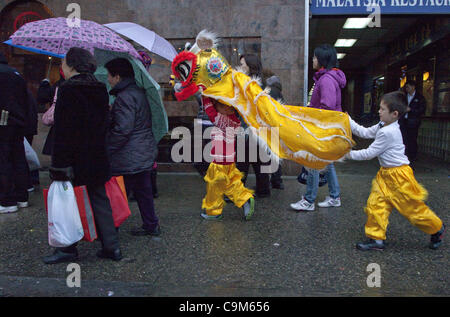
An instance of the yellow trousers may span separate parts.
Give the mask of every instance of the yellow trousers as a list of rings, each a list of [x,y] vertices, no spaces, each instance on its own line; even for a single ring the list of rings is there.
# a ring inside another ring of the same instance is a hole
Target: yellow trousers
[[[366,236],[372,239],[381,240],[386,240],[386,230],[389,222],[388,219],[391,211],[394,207],[415,226],[427,234],[434,234],[442,228],[442,222],[429,207],[425,205],[424,200],[426,200],[428,193],[416,180],[412,170],[407,164],[403,166],[390,168],[381,168],[373,181],[371,193],[368,199],[365,211],[368,217],[365,227]]]
[[[215,216],[221,214],[225,203],[223,197],[224,193],[239,208],[243,206],[249,199],[253,197],[252,191],[243,186],[242,179],[243,175],[236,167],[234,163],[229,165],[222,165],[211,162],[204,178],[207,184],[207,192],[202,203],[202,209],[205,209],[207,215]]]

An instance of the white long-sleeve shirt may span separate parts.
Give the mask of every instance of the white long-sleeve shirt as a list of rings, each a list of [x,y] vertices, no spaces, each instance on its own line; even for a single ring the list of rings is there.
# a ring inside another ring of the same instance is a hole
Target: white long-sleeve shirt
[[[349,153],[349,157],[354,160],[369,160],[378,157],[379,162],[382,167],[396,167],[404,165],[409,165],[409,161],[407,157],[404,153],[405,149],[398,121],[396,121],[386,126],[378,124],[368,128],[359,125],[350,118],[350,122],[352,133],[360,137],[370,139],[374,138],[375,140],[367,149],[361,150],[354,150]]]

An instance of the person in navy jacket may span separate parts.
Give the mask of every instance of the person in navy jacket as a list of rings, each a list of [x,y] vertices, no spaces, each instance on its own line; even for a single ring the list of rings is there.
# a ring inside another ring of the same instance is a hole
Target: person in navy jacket
[[[411,80],[406,82],[405,86],[405,90],[407,94],[407,98],[408,104],[407,111],[402,117],[399,121],[400,128],[402,133],[403,140],[405,147],[405,152],[410,162],[414,162],[417,157],[418,147],[417,143],[418,133],[421,123],[421,118],[425,112],[426,108],[426,100],[421,94],[416,91],[416,83]]]

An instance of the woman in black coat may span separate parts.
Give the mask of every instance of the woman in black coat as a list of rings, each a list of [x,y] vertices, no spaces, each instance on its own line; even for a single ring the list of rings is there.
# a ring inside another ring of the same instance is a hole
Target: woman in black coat
[[[134,78],[135,74],[132,66],[128,60],[123,58],[117,58],[106,63],[105,67],[108,71],[108,81],[113,89],[109,93],[117,97],[111,109],[111,121],[108,134],[108,149],[113,175],[118,176],[123,176],[127,193],[133,192],[139,207],[143,223],[142,227],[131,232],[135,236],[151,235],[156,236],[160,235],[159,219],[156,215],[154,207],[151,172],[157,155],[157,145],[153,135],[151,109],[146,97],[145,90],[137,86]]]
[[[89,51],[79,48],[70,48],[64,60],[62,66],[66,80],[59,88],[55,109],[54,124],[54,141],[52,153],[52,165],[50,169],[50,175],[53,180],[71,180],[74,186],[86,185],[93,211],[98,235],[102,243],[102,248],[96,255],[102,258],[108,258],[119,261],[122,257],[119,247],[118,234],[114,226],[111,206],[105,190],[105,183],[112,177],[105,144],[108,121],[109,96],[105,84],[98,81],[93,74],[96,69],[95,59]],[[45,264],[51,264],[76,260],[78,253],[75,244],[65,248],[57,248],[53,255],[44,258]]]

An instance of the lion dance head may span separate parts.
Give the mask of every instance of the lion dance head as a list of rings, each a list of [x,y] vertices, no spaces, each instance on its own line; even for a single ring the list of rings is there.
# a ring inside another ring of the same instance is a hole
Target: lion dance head
[[[179,53],[174,59],[171,66],[173,74],[180,83],[175,90],[175,95],[178,101],[184,100],[195,94],[200,90],[204,90],[221,80],[224,75],[231,71],[231,67],[228,62],[217,49],[217,36],[213,33],[204,30],[199,33],[193,46],[189,48],[189,43],[187,43],[185,50]]]

